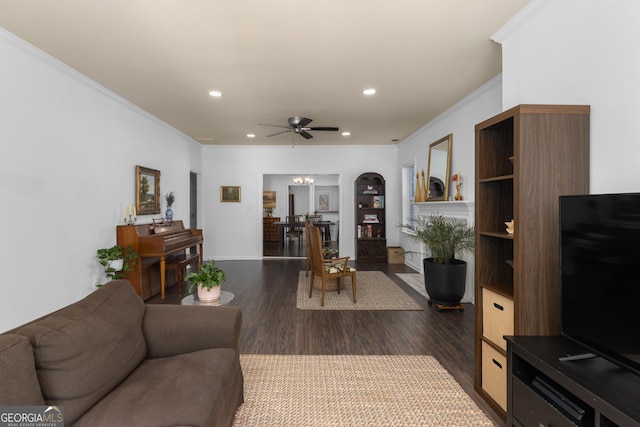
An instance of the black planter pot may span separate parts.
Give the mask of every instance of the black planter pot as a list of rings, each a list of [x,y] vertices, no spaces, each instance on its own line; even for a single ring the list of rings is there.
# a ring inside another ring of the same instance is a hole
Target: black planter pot
[[[429,304],[433,303],[445,306],[458,306],[465,292],[467,264],[464,260],[453,259],[450,264],[438,264],[433,262],[433,258],[425,258],[423,261],[425,288],[430,297]]]

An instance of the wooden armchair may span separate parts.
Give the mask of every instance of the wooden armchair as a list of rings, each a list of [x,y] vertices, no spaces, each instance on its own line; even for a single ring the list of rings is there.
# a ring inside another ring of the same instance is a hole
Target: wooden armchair
[[[327,286],[327,281],[331,279],[338,279],[337,292],[340,293],[341,285],[341,281],[343,277],[351,277],[353,300],[356,304],[356,269],[348,265],[349,257],[336,258],[329,260],[325,260],[323,256],[323,245],[319,228],[308,223],[307,227],[310,239],[311,257],[311,276],[309,288],[309,298],[312,297],[313,286],[316,277],[320,277],[322,281],[322,289],[321,306],[324,306],[325,297]]]
[[[305,222],[305,226],[304,233],[305,231],[306,251],[306,266],[305,277],[308,277],[309,273],[311,269],[311,239],[309,229],[309,227],[313,225],[312,221],[307,220]],[[322,252],[324,260],[329,260],[334,258],[338,258],[339,250],[332,247],[335,242],[333,241],[322,240]]]

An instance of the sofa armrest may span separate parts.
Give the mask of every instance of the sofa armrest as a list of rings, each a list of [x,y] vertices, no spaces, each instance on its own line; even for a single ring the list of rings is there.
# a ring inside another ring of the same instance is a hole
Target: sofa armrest
[[[235,350],[239,353],[239,339],[242,322],[242,315],[239,307],[229,306],[214,307],[198,306],[164,305],[146,304],[146,310],[143,321],[143,331],[147,346],[147,358],[159,358],[192,352],[210,348],[230,348]]]

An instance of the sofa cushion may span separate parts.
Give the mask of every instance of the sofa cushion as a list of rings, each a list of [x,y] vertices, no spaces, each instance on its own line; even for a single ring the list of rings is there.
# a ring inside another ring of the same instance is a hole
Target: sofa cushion
[[[17,333],[29,337],[34,348],[34,354],[38,377],[46,404],[63,405],[65,412],[65,423],[73,423],[76,419],[99,401],[132,372],[146,356],[146,346],[142,331],[142,321],[144,314],[144,304],[127,281],[119,280],[107,284],[78,302],[19,329]]]
[[[235,350],[224,348],[202,350],[170,357],[145,360],[127,379],[74,423],[74,427],[94,426],[99,425],[148,427],[171,426],[207,426],[230,425],[236,408],[242,400],[242,377],[238,354]]]
[[[41,393],[34,364],[33,352],[31,343],[26,337],[12,334],[0,335],[0,371],[2,375],[0,382],[0,405],[17,405],[21,406],[32,405],[44,405],[44,400]]]

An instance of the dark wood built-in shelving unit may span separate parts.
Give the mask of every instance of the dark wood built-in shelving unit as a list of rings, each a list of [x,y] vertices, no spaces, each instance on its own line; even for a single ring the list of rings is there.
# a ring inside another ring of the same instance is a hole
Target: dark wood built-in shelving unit
[[[506,418],[507,399],[506,344],[503,335],[556,335],[560,333],[560,285],[558,199],[560,195],[589,193],[589,106],[519,105],[475,126],[476,157],[475,210],[476,243],[475,254],[475,289],[476,307],[475,354],[475,388],[502,417]],[[515,220],[515,235],[507,234],[505,222]]]
[[[385,193],[385,181],[381,174],[369,172],[360,175],[355,182],[355,209],[356,215],[355,219],[356,251],[358,261],[387,262],[386,238]]]

